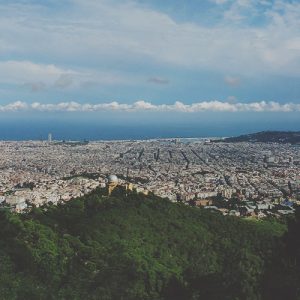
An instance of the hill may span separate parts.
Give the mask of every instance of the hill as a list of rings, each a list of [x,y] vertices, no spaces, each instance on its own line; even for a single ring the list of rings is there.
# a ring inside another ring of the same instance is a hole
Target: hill
[[[265,221],[248,221],[232,217],[227,217],[205,210],[172,203],[165,199],[133,193],[126,195],[122,189],[117,189],[111,197],[103,197],[103,190],[98,190],[87,196],[73,200],[64,205],[33,209],[30,213],[19,215],[4,211],[0,212],[0,299],[137,299],[183,299],[279,299],[284,294],[284,299],[296,299],[299,260],[297,248],[292,247],[294,252],[288,254],[293,264],[292,272],[283,254],[288,252],[284,246],[291,240],[295,244],[295,236],[299,236],[298,229],[285,234],[286,226],[273,220]]]
[[[264,132],[260,132],[251,134],[243,135],[236,137],[232,137],[226,138],[222,141],[235,143],[236,142],[256,142],[277,143],[283,143],[300,144],[300,131],[295,132],[287,131],[289,132],[279,131],[262,131]]]

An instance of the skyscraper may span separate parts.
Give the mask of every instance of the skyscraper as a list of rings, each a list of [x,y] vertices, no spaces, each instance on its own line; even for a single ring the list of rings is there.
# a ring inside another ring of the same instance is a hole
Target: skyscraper
[[[48,142],[51,143],[52,141],[52,134],[50,132],[48,135]]]

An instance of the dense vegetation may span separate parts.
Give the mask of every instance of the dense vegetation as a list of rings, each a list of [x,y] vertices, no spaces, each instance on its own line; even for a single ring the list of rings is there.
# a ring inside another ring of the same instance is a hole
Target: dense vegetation
[[[300,144],[300,131],[296,132],[286,131],[288,132],[280,131],[262,131],[264,132],[260,132],[251,134],[243,135],[236,137],[225,138],[223,141],[228,142],[268,142],[283,143]]]
[[[202,209],[187,207],[182,204],[173,204],[168,201],[151,195],[147,197],[136,193],[126,194],[121,190],[115,190],[111,197],[103,197],[101,189],[85,197],[76,199],[64,205],[35,208],[28,214],[18,215],[5,211],[0,211],[0,299],[137,299],[226,299],[297,299],[297,290],[300,278],[299,273],[300,249],[299,245],[300,217],[290,225],[290,230],[285,234],[286,226],[272,220],[261,222],[243,220],[232,217],[227,217]]]

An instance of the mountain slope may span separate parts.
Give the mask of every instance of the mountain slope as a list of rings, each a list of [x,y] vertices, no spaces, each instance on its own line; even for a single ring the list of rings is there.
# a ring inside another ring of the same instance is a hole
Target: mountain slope
[[[255,133],[233,137],[226,138],[222,141],[229,142],[268,142],[283,143],[287,143],[296,144],[300,143],[300,133],[299,131],[295,132],[273,131],[265,131],[261,132]]]
[[[282,246],[281,237],[286,227],[274,221],[258,222],[251,222],[231,217],[227,217],[204,210],[173,203],[152,195],[148,196],[132,193],[127,196],[123,190],[114,190],[112,197],[105,197],[102,190],[98,190],[92,194],[57,207],[53,206],[42,209],[35,209],[29,214],[17,215],[1,211],[0,222],[1,241],[0,246],[0,299],[170,299],[262,299],[265,292],[263,284],[269,267]],[[267,287],[272,292],[272,286]]]

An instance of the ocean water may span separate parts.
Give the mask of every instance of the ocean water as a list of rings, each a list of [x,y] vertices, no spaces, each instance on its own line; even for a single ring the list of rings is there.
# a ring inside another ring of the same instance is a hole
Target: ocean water
[[[52,133],[53,139],[58,140],[112,140],[135,139],[168,138],[181,137],[185,138],[194,137],[225,137],[267,130],[281,130],[296,131],[300,130],[300,116],[297,114],[288,116],[276,115],[251,115],[215,114],[211,115],[205,114],[179,114],[176,116],[153,115],[149,114],[129,115],[116,114],[112,115],[87,115],[73,114],[53,115],[44,114],[28,116],[21,115],[3,116],[0,119],[0,140],[47,140],[48,133]]]

